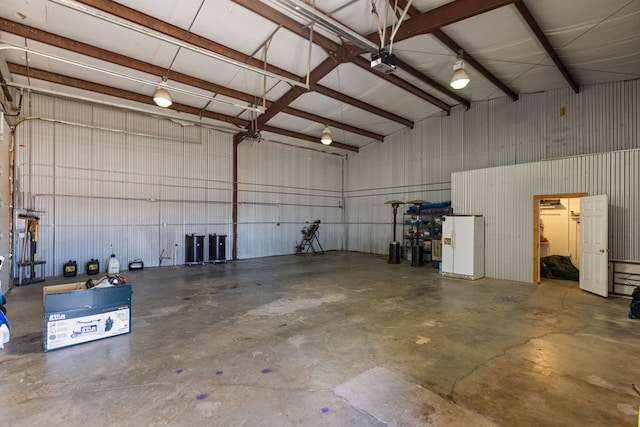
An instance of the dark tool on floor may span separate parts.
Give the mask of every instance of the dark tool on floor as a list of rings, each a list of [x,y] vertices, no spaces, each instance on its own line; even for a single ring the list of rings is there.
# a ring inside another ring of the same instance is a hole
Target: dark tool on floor
[[[305,227],[301,230],[302,236],[302,241],[298,245],[296,241],[296,254],[306,255],[311,249],[314,254],[317,253],[324,254],[324,251],[319,241],[319,233],[318,229],[321,222],[320,220],[315,220],[309,227]],[[316,242],[319,249],[317,252],[313,244],[314,240]]]
[[[144,268],[144,264],[142,260],[140,259],[136,259],[128,263],[128,269],[131,270],[141,270]]]
[[[640,287],[635,287],[632,293],[632,299],[630,304],[630,308],[628,314],[629,319],[636,318],[640,318]]]

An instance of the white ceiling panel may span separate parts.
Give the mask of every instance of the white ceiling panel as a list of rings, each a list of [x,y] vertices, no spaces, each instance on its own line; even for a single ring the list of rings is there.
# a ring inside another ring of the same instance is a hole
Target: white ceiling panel
[[[103,60],[99,60],[38,42],[29,41],[29,50],[26,54],[29,59],[29,67],[90,81],[117,88],[142,93],[153,93],[154,89],[153,82],[158,81],[157,77]],[[10,55],[20,55],[21,65],[26,65],[24,60],[25,52],[21,51],[15,51]]]
[[[585,30],[598,26],[600,23],[605,22],[615,16],[626,16],[636,13],[640,10],[640,3],[636,0],[587,0],[558,2],[557,0],[538,0],[526,3],[529,9],[536,18],[537,21],[547,34],[555,32],[562,29],[580,29]]]
[[[18,1],[2,0],[4,1],[0,1],[0,16],[5,18],[35,26],[47,30],[49,23],[47,15],[46,0]]]
[[[515,6],[507,6],[502,8],[498,9],[443,27],[442,30],[459,44],[464,47],[464,50],[474,54],[479,51],[507,46],[520,43],[524,40],[530,39],[534,37],[533,33],[527,28],[526,24],[521,17]]]
[[[279,25],[266,21],[258,15],[230,1],[225,0],[204,2],[201,10],[197,17],[191,30],[194,33],[238,51],[250,55],[263,44]]]
[[[181,28],[188,29],[193,21],[204,0],[156,0],[150,1],[128,0],[120,0],[117,2],[123,5]],[[214,2],[220,6],[219,11],[229,7],[230,0],[217,0]]]
[[[48,23],[48,31],[59,35],[113,52],[119,53],[129,57],[167,67],[169,66],[178,49],[175,45],[165,43],[150,35],[144,34],[68,8],[48,1],[47,5]],[[70,26],[70,22],[78,23]]]

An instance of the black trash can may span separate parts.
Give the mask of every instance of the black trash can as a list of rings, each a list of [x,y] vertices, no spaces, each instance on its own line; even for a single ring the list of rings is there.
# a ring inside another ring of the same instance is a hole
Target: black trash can
[[[222,263],[226,262],[226,235],[209,234],[209,262],[216,263]]]
[[[204,235],[196,235],[193,234],[189,235],[185,235],[185,265],[204,264]]]

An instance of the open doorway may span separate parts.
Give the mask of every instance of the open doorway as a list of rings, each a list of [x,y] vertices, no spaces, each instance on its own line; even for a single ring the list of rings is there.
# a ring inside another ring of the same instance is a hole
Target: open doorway
[[[540,283],[541,277],[540,258],[555,255],[564,258],[579,269],[580,231],[580,198],[587,196],[587,193],[564,193],[562,194],[555,194],[535,195],[533,199],[533,228],[534,232],[533,247],[533,283]]]

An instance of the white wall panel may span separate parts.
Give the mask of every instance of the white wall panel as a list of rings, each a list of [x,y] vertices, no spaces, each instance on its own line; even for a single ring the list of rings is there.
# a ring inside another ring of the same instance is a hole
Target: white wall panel
[[[362,150],[356,155],[350,155],[348,159],[348,168],[345,192],[345,217],[347,249],[373,253],[386,253],[388,249],[388,242],[392,240],[393,232],[391,224],[393,219],[392,208],[384,203],[392,199],[407,200],[420,199],[427,200],[431,202],[440,201],[443,194],[448,194],[449,183],[441,183],[440,130],[440,117],[419,122],[413,130],[404,130],[386,138],[384,143],[370,146]],[[399,209],[398,223],[402,222],[402,213],[408,206],[404,206]]]
[[[445,173],[449,174],[456,171],[463,170],[465,157],[464,146],[465,142],[464,137],[464,124],[466,119],[465,110],[461,107],[457,107],[452,110],[450,115],[445,117],[441,117],[442,122],[442,148],[444,169]]]
[[[498,166],[512,164],[515,162],[517,145],[516,132],[516,126],[517,108],[514,109],[516,102],[507,97],[504,97],[488,101],[488,115],[487,122],[488,126],[487,141],[487,150],[488,160],[486,166]]]
[[[489,102],[474,104],[474,107],[465,112],[463,122],[462,131],[462,135],[456,134],[455,138],[460,138],[463,144],[462,151],[464,153],[462,166],[464,170],[470,170],[484,167],[488,164],[489,128]],[[470,138],[468,135],[474,135]]]
[[[9,125],[5,120],[4,113],[0,112],[0,197],[0,254],[5,257],[5,265],[0,272],[0,281],[2,285],[0,289],[0,294],[6,293],[10,283],[10,262],[8,256],[11,252],[9,236],[11,232],[12,214],[10,161],[11,135]]]
[[[521,95],[519,100],[512,105],[515,112],[514,122],[516,143],[516,151],[515,162],[509,162],[518,164],[536,161],[545,158],[546,134],[545,107],[545,93],[535,93],[533,94]],[[495,121],[507,120],[511,117],[496,117]],[[492,137],[499,137],[495,133]]]
[[[560,188],[568,192],[590,191],[596,193],[618,194],[619,199],[637,205],[638,171],[625,163],[636,161],[627,158],[616,160],[615,173],[609,159],[584,157],[567,164],[542,161],[544,173],[531,166],[522,166],[522,172],[513,177],[507,170],[493,169],[488,174],[469,172],[451,190],[451,175],[461,171],[531,163],[558,157],[570,157],[615,150],[640,148],[639,132],[640,126],[640,80],[585,86],[578,95],[567,89],[523,95],[516,101],[504,98],[473,104],[469,112],[460,107],[452,108],[451,115],[430,117],[418,122],[414,130],[404,129],[385,138],[384,143],[369,145],[356,154],[349,156],[345,187],[347,249],[385,254],[391,234],[391,208],[383,204],[384,200],[419,198],[434,202],[452,200],[460,201],[460,190],[464,195],[464,205],[454,204],[454,209],[460,213],[478,214],[486,210],[496,216],[496,205],[507,211],[486,225],[496,238],[489,243],[504,245],[503,258],[493,253],[487,258],[487,270],[496,276],[527,281],[531,279],[529,270],[511,271],[517,260],[525,259],[530,270],[532,253],[529,245],[521,246],[514,243],[526,238],[531,231],[531,192],[550,193]],[[624,212],[625,219],[612,230],[618,246],[618,254],[638,257],[635,244],[626,240],[639,241],[637,221],[633,222],[638,208]],[[515,205],[504,208],[504,201],[509,197]],[[522,209],[515,202],[526,205]],[[397,168],[404,168],[404,175]]]
[[[308,223],[318,219],[322,222],[319,229],[321,246],[326,250],[343,249],[342,236],[342,157],[308,150],[297,149],[287,146],[269,142],[256,143],[244,142],[238,146],[238,194],[239,202],[238,225],[238,258],[242,258],[295,253],[295,244],[301,240],[301,229]]]
[[[230,162],[232,142],[229,135],[194,126],[183,126],[175,122],[83,103],[33,94],[29,94],[27,115],[32,118],[19,125],[16,131],[17,149],[17,186],[26,197],[17,198],[17,210],[34,209],[41,217],[39,245],[40,258],[46,259],[46,275],[60,275],[63,263],[71,259],[77,260],[81,272],[88,258],[98,258],[103,266],[111,252],[111,244],[123,265],[134,258],[140,258],[149,266],[158,266],[161,252],[165,249],[163,264],[184,263],[184,235],[190,233],[205,234],[230,230],[232,189]],[[174,245],[178,245],[180,259],[173,259]]]
[[[640,164],[640,150],[630,150],[573,157],[532,163],[456,173],[452,177],[453,204],[454,212],[464,214],[479,214],[485,216],[486,273],[488,277],[531,282],[533,275],[533,195],[586,192],[590,195],[605,194],[609,196],[609,239],[610,259],[640,260],[640,245],[638,219],[640,208],[640,187],[638,183],[637,168]]]

